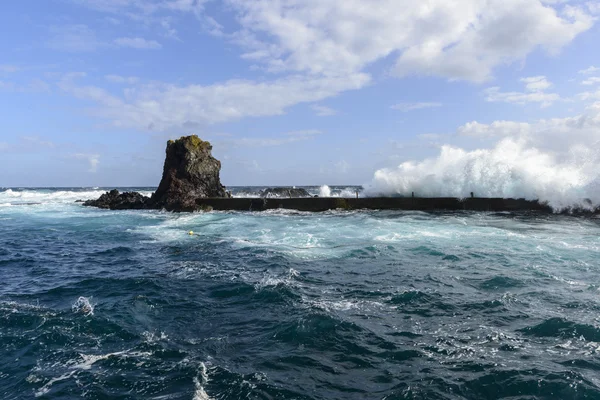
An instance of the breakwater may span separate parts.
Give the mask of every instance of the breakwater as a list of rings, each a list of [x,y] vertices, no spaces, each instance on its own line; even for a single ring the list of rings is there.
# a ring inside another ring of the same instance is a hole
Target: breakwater
[[[335,209],[406,210],[425,211],[444,210],[453,211],[465,210],[478,211],[530,211],[553,212],[552,207],[539,202],[522,199],[488,198],[467,198],[463,199],[455,198],[385,197],[353,198],[335,198],[313,197],[311,198],[205,198],[197,199],[197,204],[199,209],[247,211],[261,211],[273,209],[288,209],[317,212]]]

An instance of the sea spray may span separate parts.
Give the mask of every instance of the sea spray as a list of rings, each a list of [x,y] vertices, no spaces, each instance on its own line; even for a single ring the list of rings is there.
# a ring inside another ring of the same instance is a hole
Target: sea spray
[[[331,190],[329,186],[325,185],[324,185],[320,187],[319,192],[319,197],[331,197]]]
[[[544,201],[557,210],[574,207],[593,208],[600,205],[600,164],[597,150],[573,147],[564,155],[544,151],[528,146],[526,140],[508,138],[501,141],[493,148],[469,151],[448,145],[442,146],[438,157],[417,162],[411,161],[402,163],[396,168],[381,169],[375,172],[373,180],[365,186],[367,195],[372,196],[384,196],[397,195],[410,196],[413,192],[419,197],[468,197],[472,191],[477,197],[521,198]]]

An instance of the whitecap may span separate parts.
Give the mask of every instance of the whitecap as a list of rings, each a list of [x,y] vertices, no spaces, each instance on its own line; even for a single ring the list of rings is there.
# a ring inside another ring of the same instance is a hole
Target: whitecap
[[[94,314],[94,310],[95,304],[92,304],[91,299],[86,297],[81,296],[73,303],[72,307],[72,311],[75,313],[80,313],[87,316],[88,315],[92,315]]]

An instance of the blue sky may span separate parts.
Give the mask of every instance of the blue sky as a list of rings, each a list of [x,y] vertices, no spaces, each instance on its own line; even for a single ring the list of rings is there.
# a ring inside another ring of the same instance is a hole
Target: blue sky
[[[397,174],[405,173],[412,159],[420,169],[430,168],[420,160],[439,158],[448,146],[470,152],[494,148],[507,139],[520,141],[522,149],[537,149],[557,163],[582,148],[598,148],[600,141],[600,27],[600,2],[552,0],[433,0],[418,2],[406,0],[72,0],[22,0],[2,3],[0,15],[0,108],[0,186],[156,186],[161,176],[166,139],[194,133],[214,144],[213,154],[223,162],[222,180],[225,185],[334,184],[361,184],[378,181],[397,186]]]

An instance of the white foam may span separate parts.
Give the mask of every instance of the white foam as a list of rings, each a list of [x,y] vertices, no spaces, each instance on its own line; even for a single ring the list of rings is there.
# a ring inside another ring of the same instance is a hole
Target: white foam
[[[88,315],[92,315],[94,314],[94,310],[95,304],[91,304],[91,298],[87,298],[82,296],[80,296],[74,303],[72,306],[72,311],[75,313],[80,313],[87,316]]]
[[[51,387],[54,383],[68,379],[76,373],[76,371],[73,371],[63,374],[58,377],[54,378],[51,379],[38,390],[34,393],[35,397],[39,397],[44,395],[48,393]]]
[[[412,192],[421,197],[468,197],[471,192],[480,197],[523,198],[533,200],[547,201],[555,209],[578,207],[590,208],[600,205],[600,158],[597,149],[574,148],[563,154],[547,152],[529,146],[524,139],[507,138],[501,141],[493,148],[469,151],[448,145],[443,145],[438,157],[417,162],[411,161],[403,163],[396,168],[381,169],[375,172],[372,182],[366,186],[367,195],[399,195],[410,196]],[[584,199],[591,199],[592,204],[587,203]]]
[[[201,363],[199,372],[200,376],[194,378],[195,390],[193,400],[211,400],[211,398],[205,391],[204,387],[208,382],[209,378],[208,377],[206,365],[203,363]]]
[[[320,187],[319,193],[319,197],[331,197],[331,190],[329,186],[325,185],[324,185]]]
[[[73,203],[77,200],[83,200],[96,199],[107,191],[95,188],[91,190],[65,190],[43,189],[34,189],[16,190],[8,189],[4,191],[0,191],[0,204],[29,203],[45,203],[56,204]],[[144,195],[150,196],[153,192],[139,192]]]

